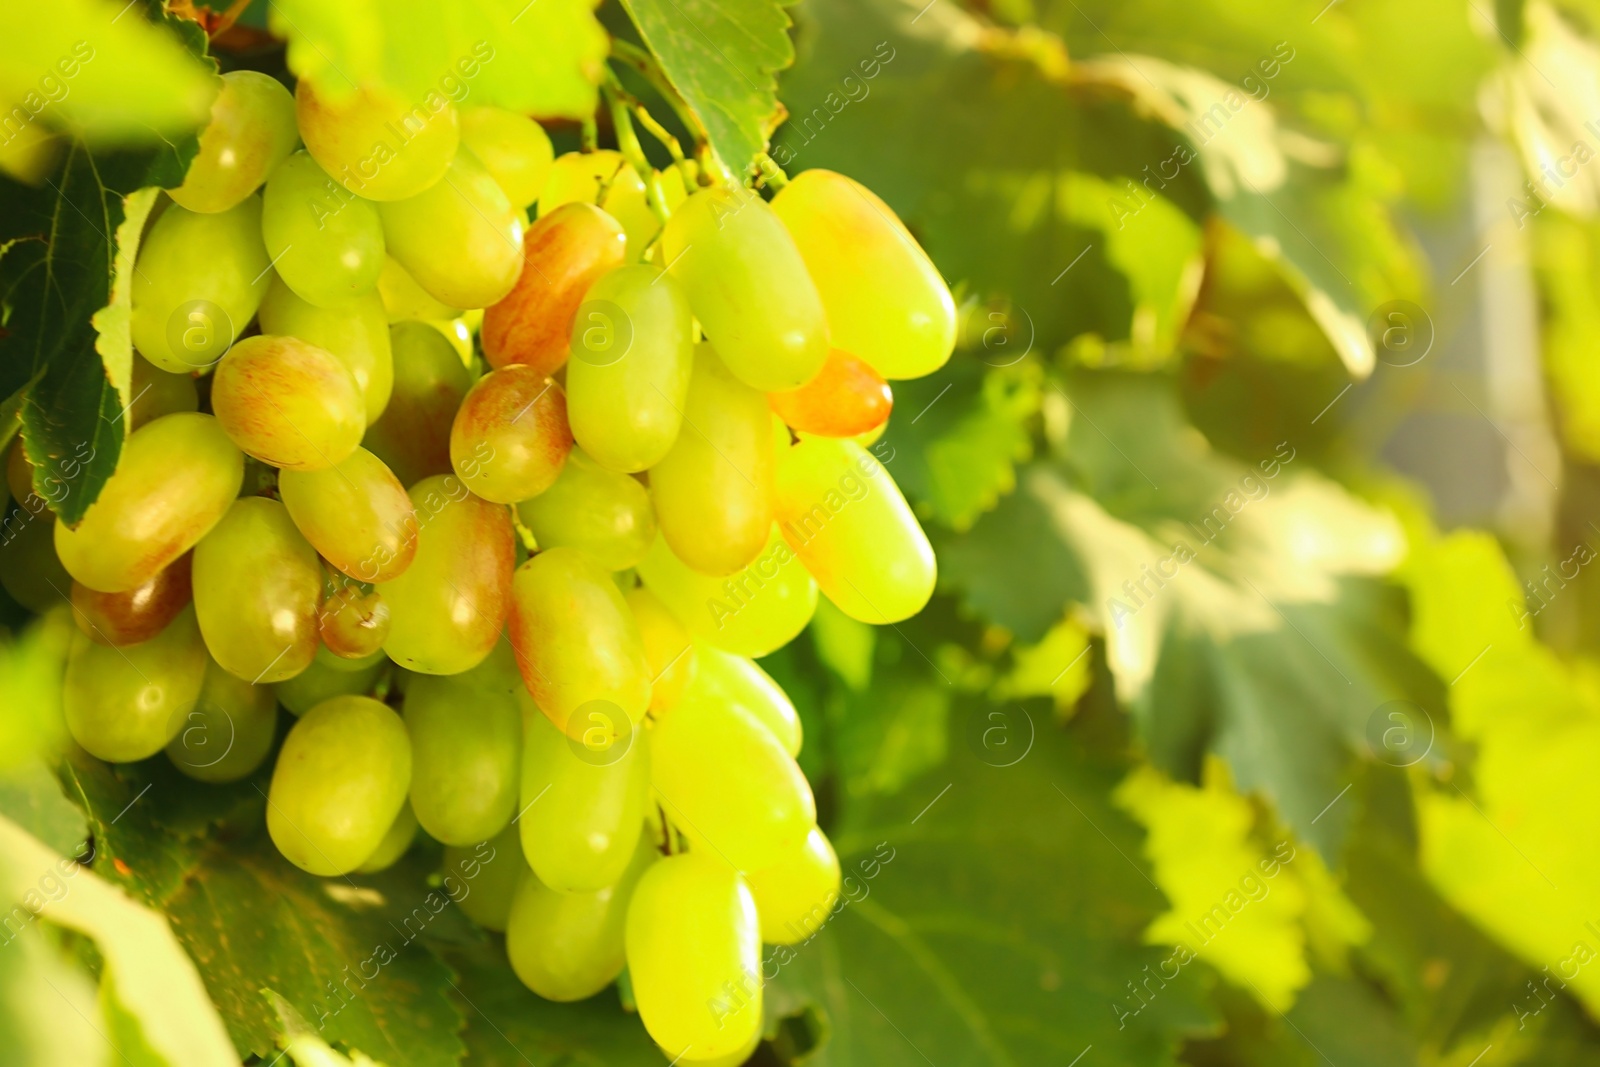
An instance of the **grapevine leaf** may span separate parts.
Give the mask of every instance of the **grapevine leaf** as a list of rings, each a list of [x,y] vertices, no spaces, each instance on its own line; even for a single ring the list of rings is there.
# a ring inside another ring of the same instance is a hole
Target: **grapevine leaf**
[[[34,761],[0,778],[0,813],[55,851],[68,856],[84,856],[88,829],[84,815],[63,794],[60,781],[41,763]]]
[[[776,97],[776,72],[789,66],[795,56],[787,32],[791,22],[783,7],[794,0],[622,0],[630,16],[668,78],[703,124],[712,149],[738,175],[749,173],[783,113]]]
[[[1246,994],[1225,994],[1218,998],[1227,1016],[1226,1034],[1218,1039],[1197,1043],[1189,1048],[1188,1061],[1200,1064],[1226,1063],[1235,1067],[1325,1067],[1329,1062],[1344,1067],[1406,1067],[1420,1062],[1413,1038],[1406,1031],[1405,1022],[1374,988],[1354,979],[1318,973],[1289,1012],[1277,1013],[1253,1003]]]
[[[274,31],[289,40],[288,64],[295,73],[334,99],[371,85],[387,85],[411,105],[437,109],[449,101],[462,105],[487,104],[546,117],[582,117],[593,113],[608,39],[595,17],[593,0],[489,0],[442,9],[430,0],[368,0],[332,5],[310,0],[274,0],[267,17]]]

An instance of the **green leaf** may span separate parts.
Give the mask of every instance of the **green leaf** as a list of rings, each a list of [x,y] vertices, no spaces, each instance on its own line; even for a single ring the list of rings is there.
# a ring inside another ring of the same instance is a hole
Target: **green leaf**
[[[1600,226],[1592,221],[1580,221],[1558,211],[1542,212],[1532,224],[1534,262],[1544,306],[1542,357],[1552,384],[1552,397],[1560,413],[1560,426],[1564,443],[1573,454],[1589,462],[1600,462],[1600,372],[1591,357],[1600,334],[1600,312],[1591,296],[1600,284]]]
[[[336,98],[368,85],[388,85],[409,103],[424,107],[447,101],[462,105],[488,104],[545,117],[578,118],[593,114],[608,39],[594,15],[592,0],[489,0],[453,6],[446,11],[428,0],[360,0],[331,5],[310,0],[274,0],[267,17],[274,31],[289,40],[288,64],[297,76],[309,80],[319,91]]]
[[[717,156],[737,175],[749,174],[783,112],[776,98],[776,72],[788,67],[795,56],[787,34],[791,22],[783,7],[794,0],[622,0],[627,11],[667,77],[699,119]]]
[[[1354,979],[1319,973],[1286,1015],[1262,1008],[1240,994],[1219,997],[1227,1016],[1227,1035],[1213,1041],[1198,1043],[1186,1050],[1185,1061],[1198,1067],[1227,1064],[1231,1067],[1325,1067],[1329,1063],[1345,1067],[1409,1067],[1421,1061],[1403,1020],[1374,988]]]
[[[70,856],[86,856],[87,824],[82,812],[65,797],[59,779],[41,763],[36,761],[23,766],[0,778],[0,813],[56,852]]]
[[[51,760],[67,736],[60,710],[62,681],[69,643],[76,628],[67,610],[59,610],[30,623],[16,639],[0,641],[0,693],[6,694],[7,713],[0,716],[0,775],[28,769],[39,759]],[[40,833],[36,826],[20,819],[31,832]],[[46,842],[55,845],[60,841],[49,835]]]

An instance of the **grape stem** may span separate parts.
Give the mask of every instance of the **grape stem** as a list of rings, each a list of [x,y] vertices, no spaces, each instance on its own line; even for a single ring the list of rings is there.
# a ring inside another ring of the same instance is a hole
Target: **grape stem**
[[[696,140],[696,156],[701,165],[702,173],[723,184],[738,184],[737,178],[711,147],[709,133],[693,109],[673,85],[653,55],[645,49],[624,40],[612,39],[612,56],[639,72],[664,100],[669,104],[684,127],[692,132]]]
[[[666,148],[681,172],[687,190],[692,190],[697,183],[697,174],[686,157],[680,141],[652,115],[644,103],[630,93],[608,70],[606,80],[611,92],[626,103],[636,121],[658,142]]]
[[[594,115],[583,118],[580,134],[580,150],[586,153],[595,152],[598,147],[598,132]]]
[[[602,93],[609,109],[619,148],[625,158],[644,183],[647,203],[662,226],[666,225],[670,212],[666,205],[659,175],[648,162],[634,128],[627,101],[613,71],[606,67],[601,85]]]

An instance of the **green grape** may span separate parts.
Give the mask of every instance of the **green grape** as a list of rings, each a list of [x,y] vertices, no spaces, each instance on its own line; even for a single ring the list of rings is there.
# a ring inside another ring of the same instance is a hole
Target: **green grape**
[[[0,584],[16,602],[34,613],[42,613],[68,599],[75,583],[58,556],[56,528],[65,526],[52,520],[48,511],[33,517],[25,510],[19,510],[6,523],[0,541]]]
[[[182,412],[158,418],[127,437],[116,469],[77,527],[54,523],[54,547],[67,571],[86,587],[103,592],[124,592],[141,585],[193,547],[226,513],[242,486],[244,459],[213,416]]]
[[[72,637],[63,686],[63,710],[71,736],[90,754],[111,762],[134,762],[160,752],[184,725],[184,717],[201,693],[209,662],[193,611],[185,610],[166,629],[149,641],[120,648],[97,644],[78,631]]]
[[[380,648],[374,651],[360,656],[346,657],[337,654],[327,648],[319,648],[315,661],[320,664],[341,671],[353,672],[366,670],[375,665],[391,666],[391,662]],[[402,671],[396,667],[393,674],[397,679]]]
[[[338,696],[371,695],[388,665],[383,656],[363,661],[356,670],[346,666],[357,661],[342,661],[320,649],[309,665],[294,677],[275,683],[271,688],[278,702],[294,715],[302,716],[323,701]]]
[[[292,337],[333,354],[351,373],[361,394],[368,426],[379,418],[390,400],[394,377],[390,332],[382,303],[376,293],[369,292],[353,298],[338,308],[320,308],[298,297],[281,279],[275,279],[260,307],[259,322],[263,333]]]
[[[192,578],[196,611],[209,651],[222,667],[253,684],[279,682],[293,677],[309,667],[319,645],[318,612],[323,588],[317,553],[298,531],[283,504],[260,496],[237,499],[227,514],[194,550]]]
[[[694,1067],[740,1067],[749,1061],[762,1041],[763,1035],[761,1027],[757,1026],[746,1039],[744,1044],[730,1052],[710,1057],[697,1057],[685,1055],[679,1062]]]
[[[413,750],[412,805],[428,835],[448,845],[467,845],[493,837],[509,824],[517,809],[522,741],[521,711],[511,695],[494,696],[473,686],[468,674],[449,677],[419,676],[413,680],[406,691],[403,712]]]
[[[174,204],[161,214],[141,242],[131,284],[131,339],[138,353],[160,369],[176,373],[204,372],[216,362],[248,326],[269,286],[272,267],[261,236],[261,199],[252,195],[231,209],[215,214],[197,214]]]
[[[888,205],[869,190],[842,174],[813,168],[798,175],[774,197],[771,207],[791,234],[820,295],[835,346],[867,362],[887,379],[924,377],[941,367],[952,354],[957,329],[954,299],[934,264]]]
[[[710,577],[690,568],[673,554],[663,538],[658,537],[637,567],[643,581],[697,638],[718,648],[744,656],[761,657],[783,647],[806,627],[816,610],[818,586],[773,523],[766,544],[751,564],[725,578]]]
[[[773,418],[764,395],[736,380],[708,345],[700,345],[695,352],[694,368],[683,410],[686,426],[671,449],[650,472],[650,487],[660,533],[680,560],[708,575],[728,575],[748,565],[759,556],[772,524]]]
[[[195,412],[198,408],[198,393],[193,378],[186,374],[176,374],[157,368],[135,352],[133,357],[130,391],[133,398],[127,409],[128,431],[132,432],[162,416],[180,412]]]
[[[690,689],[676,708],[658,723],[653,733],[653,785],[664,803],[667,816],[693,839],[703,841],[740,871],[757,871],[769,866],[802,842],[815,821],[814,799],[806,779],[783,745],[755,714],[742,707]]]
[[[377,287],[391,323],[413,320],[423,320],[433,322],[453,319],[460,315],[460,309],[448,307],[427,294],[394,258],[386,255],[378,278]]]
[[[733,1054],[760,1036],[762,1012],[759,923],[752,896],[740,876],[714,856],[692,851],[665,858],[647,869],[635,888],[625,921],[625,954],[636,1004],[647,1031],[670,1057],[699,1060]]]
[[[203,682],[196,702],[182,720],[181,728],[165,747],[168,758],[180,772],[201,782],[216,783],[234,782],[251,774],[268,756],[276,733],[277,705],[270,687],[251,685],[223,669],[208,657]]]
[[[778,518],[784,537],[830,600],[850,617],[871,624],[897,623],[920,611],[934,592],[937,564],[930,544],[896,484],[878,460],[858,444],[848,439],[808,438],[783,453],[776,478]]]
[[[33,468],[26,455],[23,437],[19,434],[13,440],[7,451],[6,466],[6,485],[11,497],[19,505],[32,513],[47,506],[40,497],[36,506],[30,507],[25,502],[35,495],[33,483]]]
[[[629,610],[611,576],[588,557],[572,548],[551,548],[530,559],[515,572],[508,630],[523,679],[537,706],[560,729],[578,736],[589,724],[580,718],[571,729],[568,720],[583,706],[596,701],[609,703],[629,721],[614,724],[619,733],[638,723],[648,706],[651,678],[639,633]]]
[[[376,586],[390,608],[390,633],[383,649],[393,661],[406,669],[427,674],[456,674],[478,664],[494,649],[512,600],[512,573],[515,566],[515,537],[508,509],[473,496],[454,475],[427,477],[409,490],[418,525],[417,546],[411,566],[400,577]]]
[[[839,896],[841,877],[840,864],[831,844],[820,829],[813,826],[801,846],[789,852],[771,866],[748,876],[747,881],[760,918],[761,939],[766,943],[792,945],[807,940],[825,924]]]
[[[513,207],[485,167],[468,151],[459,152],[441,180],[430,188],[409,198],[378,205],[387,249],[427,294],[452,307],[483,308],[503,298],[515,285],[523,264],[523,223],[520,211]]]
[[[366,425],[364,405],[357,381],[343,362],[324,349],[291,336],[258,335],[235,344],[217,366],[210,399],[218,422],[237,446],[256,459],[284,470],[322,470],[347,458],[359,444]]]
[[[538,217],[542,218],[565,203],[596,204],[620,223],[626,232],[628,259],[637,259],[643,248],[661,227],[648,204],[642,179],[617,150],[603,149],[590,152],[570,152],[556,158],[549,171],[538,201]],[[608,189],[602,201],[599,196],[602,182]]]
[[[381,651],[390,631],[390,610],[380,593],[353,585],[344,585],[325,597],[319,620],[319,631],[324,647],[319,652],[319,659],[325,654],[342,665],[365,659],[387,662]]]
[[[301,150],[288,158],[272,175],[263,192],[262,237],[280,280],[303,300],[320,307],[341,307],[357,297],[373,294],[385,262],[385,246],[377,206],[353,194],[331,179],[309,154]]]
[[[443,857],[444,869],[442,884],[446,892],[472,921],[487,929],[501,931],[506,929],[516,890],[522,879],[531,876],[522,853],[518,825],[510,824],[494,838],[468,847],[445,847]]]
[[[544,885],[563,892],[591,891],[616,884],[628,865],[642,831],[649,788],[651,759],[645,732],[631,729],[612,741],[606,714],[598,713],[605,736],[597,746],[574,742],[542,715],[528,715],[522,762],[520,833],[523,851],[533,872]]]
[[[368,428],[363,444],[387,464],[403,485],[410,486],[427,476],[452,473],[449,442],[454,416],[472,383],[471,375],[447,339],[429,324],[407,320],[390,325],[394,373],[394,388],[382,416]]]
[[[358,89],[342,99],[331,99],[316,91],[309,79],[299,79],[295,96],[299,132],[311,156],[329,174],[351,192],[372,201],[395,201],[415,196],[441,181],[459,145],[459,121],[455,109],[441,96],[431,93],[428,100],[410,107],[398,97],[378,89]]]
[[[770,207],[757,194],[741,188],[721,187],[694,192],[670,217],[662,237],[662,251],[671,273],[683,284],[693,313],[730,371],[750,387],[765,392],[792,390],[806,384],[821,370],[829,349],[828,325],[817,290],[792,239]]]
[[[381,702],[362,696],[340,696],[323,702],[302,716],[290,731],[278,756],[268,794],[267,825],[271,838],[285,857],[314,876],[343,875],[357,868],[378,849],[405,803],[411,774],[411,754],[407,735],[400,717]]]
[[[357,873],[377,873],[389,868],[401,858],[410,847],[416,836],[419,822],[409,802],[403,804],[399,813],[395,818],[374,852],[355,869]]]
[[[625,597],[640,633],[652,679],[649,711],[658,718],[675,706],[696,667],[696,656],[687,630],[653,593],[641,586],[627,591]]]
[[[293,150],[297,140],[294,101],[283,85],[269,75],[242,69],[222,75],[220,90],[212,105],[209,124],[201,131],[197,152],[190,163],[182,184],[168,193],[176,203],[193,212],[214,213],[229,210],[256,190]]]
[[[511,504],[537,496],[555,482],[572,446],[564,392],[552,380],[527,365],[515,364],[485,374],[469,391],[454,418],[450,438],[450,452],[453,468],[470,490],[489,501]]]
[[[653,467],[666,456],[679,436],[694,359],[694,329],[688,306],[679,285],[657,267],[631,264],[609,272],[588,288],[572,325],[566,384],[573,436],[598,463],[611,469],[631,473]]]
[[[642,834],[631,860],[616,884],[591,891],[563,892],[544,885],[537,877],[526,877],[518,884],[505,925],[507,954],[514,972],[528,988],[547,1000],[566,1002],[581,1000],[598,993],[618,977],[625,963],[624,931],[628,905],[637,882],[659,855],[649,838]]]
[[[403,573],[415,557],[417,522],[410,498],[398,480],[376,456],[359,446],[348,458],[322,471],[281,471],[278,482],[280,497],[301,533],[330,564],[361,583],[387,582]]]
[[[555,482],[541,494],[516,505],[521,522],[531,530],[541,548],[572,547],[585,553],[607,570],[620,571],[636,565],[656,535],[654,514],[647,489],[636,479],[601,467],[580,450],[574,447]]]
[[[780,686],[753,660],[709,646],[700,646],[695,650],[696,666],[685,693],[717,703],[736,704],[753,714],[779,741],[791,757],[798,757],[802,743],[802,726],[796,709]]]
[[[122,593],[100,593],[77,582],[71,582],[71,599],[75,621],[83,632],[98,643],[117,646],[139,643],[154,637],[192,602],[191,557],[185,554],[140,585]]]
[[[548,177],[553,159],[553,151],[549,137],[538,123],[524,115],[498,107],[480,106],[462,109],[460,117],[462,144],[481,160],[505,193],[513,207],[524,209],[538,199]]]

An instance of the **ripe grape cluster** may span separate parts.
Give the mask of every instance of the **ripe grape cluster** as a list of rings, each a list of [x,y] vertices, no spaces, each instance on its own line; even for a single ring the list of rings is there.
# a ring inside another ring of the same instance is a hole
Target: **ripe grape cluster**
[[[783,690],[754,662],[797,636],[824,595],[845,614],[872,625],[899,622],[924,606],[935,584],[934,554],[899,490],[870,447],[891,412],[890,380],[927,375],[949,359],[956,329],[953,298],[927,256],[885,203],[848,177],[817,169],[783,180],[772,199],[683,161],[644,175],[614,150],[554,155],[546,132],[530,118],[490,107],[415,109],[375,90],[334,98],[245,71],[227,75],[188,175],[147,223],[131,280],[134,400],[117,469],[76,527],[39,516],[28,572],[70,583],[75,632],[65,673],[64,710],[73,738],[100,759],[135,762],[165,751],[182,772],[215,783],[249,776],[277,745],[279,704],[296,717],[277,750],[265,820],[287,860],[320,877],[383,869],[404,854],[420,829],[446,846],[446,864],[488,854],[462,907],[481,925],[504,932],[512,968],[536,994],[562,1001],[593,996],[627,968],[641,1020],[668,1057],[684,1063],[739,1063],[760,1039],[762,946],[810,937],[837,901],[841,871],[797,762],[801,725]],[[7,473],[19,502],[40,482],[19,445]],[[13,595],[50,601],[10,567]]]

